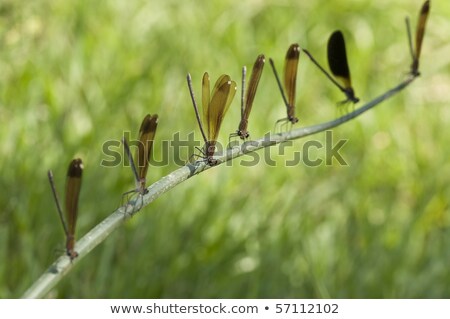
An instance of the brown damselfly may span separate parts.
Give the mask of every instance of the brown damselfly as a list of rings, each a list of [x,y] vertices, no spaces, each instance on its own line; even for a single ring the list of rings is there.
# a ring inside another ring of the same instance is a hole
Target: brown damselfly
[[[287,118],[277,121],[288,121],[294,124],[298,122],[298,119],[295,115],[296,84],[298,65],[300,54],[300,48],[298,44],[292,44],[288,49],[285,57],[284,76],[284,89],[275,67],[274,62],[271,58],[269,60],[282,96],[284,102],[286,107],[287,113]]]
[[[217,140],[222,122],[227,111],[235,95],[237,87],[235,82],[231,80],[230,76],[224,74],[219,77],[214,86],[212,92],[210,90],[210,79],[208,73],[205,71],[202,81],[202,99],[203,121],[201,119],[199,113],[192,86],[192,79],[189,73],[187,76],[187,81],[196,117],[204,142],[204,152],[203,152],[208,164],[212,166],[218,163],[213,157],[216,147]]]
[[[48,176],[50,184],[55,201],[57,209],[66,237],[66,253],[71,261],[79,255],[75,250],[75,233],[78,210],[78,203],[81,185],[83,167],[82,160],[78,158],[70,162],[67,174],[65,200],[65,208],[66,218],[64,218],[62,210],[55,186],[52,171],[48,170]]]
[[[141,196],[145,195],[148,191],[146,188],[146,178],[153,145],[158,122],[158,114],[153,115],[147,114],[143,120],[140,127],[135,158],[134,160],[127,141],[124,136],[122,140],[125,152],[128,158],[135,179],[136,187],[135,189],[125,193],[124,195],[131,193],[137,193]]]
[[[424,36],[426,23],[428,18],[430,7],[430,1],[425,1],[421,8],[417,25],[416,29],[415,48],[413,48],[412,37],[409,19],[408,17],[405,19],[407,31],[410,50],[411,55],[413,61],[411,65],[411,74],[414,76],[420,76],[419,67],[419,62],[421,51],[422,44]]]
[[[248,125],[248,121],[249,117],[253,104],[255,96],[265,63],[265,58],[263,54],[260,54],[257,58],[253,66],[252,70],[248,84],[247,90],[245,89],[246,73],[246,69],[245,65],[242,69],[242,81],[241,104],[241,120],[239,124],[238,129],[235,133],[231,134],[231,136],[239,136],[243,140],[249,138]]]

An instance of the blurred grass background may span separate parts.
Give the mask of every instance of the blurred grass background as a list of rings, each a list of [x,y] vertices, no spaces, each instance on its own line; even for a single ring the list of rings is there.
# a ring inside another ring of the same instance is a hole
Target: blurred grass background
[[[49,297],[80,298],[319,298],[450,298],[450,208],[450,107],[450,46],[447,32],[450,28],[450,3],[433,1],[420,63],[422,76],[405,91],[361,117],[332,131],[334,140],[349,139],[342,153],[349,166],[333,165],[283,167],[286,160],[309,140],[325,141],[325,133],[294,142],[281,156],[275,147],[271,150],[277,165],[239,166],[240,158],[230,167],[223,165],[191,179],[177,187],[140,212],[92,252],[52,292]],[[207,70],[213,79],[226,72],[239,83],[241,66],[250,68],[259,52],[274,58],[280,72],[286,50],[293,41],[306,48],[326,67],[326,41],[333,30],[340,29],[345,33],[354,87],[363,103],[401,82],[409,68],[410,62],[403,17],[410,15],[414,29],[422,1],[261,1],[119,1],[23,1],[3,0],[0,4],[0,184],[0,298],[18,298],[56,258],[65,241],[45,172],[52,167],[59,192],[63,196],[67,165],[72,158],[80,156],[85,164],[77,233],[79,238],[118,207],[122,193],[134,187],[130,168],[100,166],[103,142],[120,139],[125,130],[135,136],[145,113],[158,113],[161,117],[156,139],[170,141],[176,131],[183,138],[195,130],[196,140],[201,141],[185,81],[186,72],[191,72],[198,97],[202,73]],[[297,110],[301,125],[311,125],[336,117],[335,103],[344,96],[302,55],[299,68]],[[249,130],[255,139],[274,127],[274,121],[286,115],[270,66],[266,65],[250,120]],[[222,127],[221,140],[225,142],[239,123],[239,98],[235,98]],[[150,184],[178,167],[173,163],[162,167],[150,167],[148,177]],[[162,146],[157,144],[154,149],[155,157],[160,159]],[[323,148],[314,154],[322,159],[326,155]]]

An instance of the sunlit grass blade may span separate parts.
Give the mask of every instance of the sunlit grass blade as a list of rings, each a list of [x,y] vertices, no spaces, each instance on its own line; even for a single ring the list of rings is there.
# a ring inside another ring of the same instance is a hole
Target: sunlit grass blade
[[[287,110],[287,118],[282,120],[287,120],[293,124],[297,123],[298,119],[295,115],[295,103],[296,87],[296,83],[298,64],[300,53],[300,49],[298,44],[292,44],[287,51],[285,59],[284,78],[285,81],[284,88],[278,75],[274,62],[270,57],[269,61],[271,66],[279,88],[284,102]]]
[[[258,86],[261,77],[265,62],[265,57],[261,53],[257,58],[254,64],[248,85],[247,91],[245,88],[245,67],[243,68],[242,89],[241,112],[241,120],[238,129],[236,133],[241,139],[245,139],[249,137],[248,126],[248,119],[251,111]]]
[[[75,234],[78,211],[78,204],[80,191],[83,166],[81,159],[73,159],[69,165],[66,183],[65,206],[66,219],[64,218],[54,183],[53,175],[50,169],[48,172],[48,176],[49,180],[56,204],[58,213],[60,217],[66,237],[66,254],[70,257],[71,261],[79,255],[74,249],[75,243]]]

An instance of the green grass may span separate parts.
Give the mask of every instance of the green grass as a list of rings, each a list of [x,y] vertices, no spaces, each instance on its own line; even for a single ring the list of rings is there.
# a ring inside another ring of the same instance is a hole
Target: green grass
[[[450,6],[433,0],[422,56],[422,76],[407,90],[368,113],[332,131],[334,140],[349,139],[342,153],[349,166],[332,165],[284,167],[284,160],[310,140],[325,141],[325,133],[292,143],[284,155],[274,155],[276,167],[262,163],[252,167],[241,167],[239,158],[231,167],[221,166],[190,179],[152,203],[95,249],[53,291],[49,297],[94,298],[318,298],[450,298],[450,225],[450,139],[449,76],[450,52],[448,41]],[[135,136],[145,113],[157,113],[161,116],[156,139],[170,141],[176,131],[185,139],[192,130],[201,141],[185,81],[186,72],[191,72],[198,97],[202,73],[207,70],[214,80],[224,72],[240,83],[240,69],[244,64],[250,67],[259,52],[273,58],[281,71],[285,51],[293,41],[310,50],[325,66],[326,41],[333,30],[340,29],[345,33],[354,88],[364,103],[401,81],[410,64],[403,18],[410,14],[414,27],[421,1],[333,1],[282,1],[199,1],[192,3],[176,1],[37,1],[30,3],[3,0],[0,6],[0,187],[0,298],[18,298],[47,268],[63,248],[64,238],[45,172],[52,167],[60,195],[63,191],[68,162],[78,155],[85,162],[77,235],[82,236],[119,206],[122,193],[134,187],[130,168],[100,166],[103,142],[120,139],[125,130]],[[338,113],[334,104],[343,97],[303,55],[299,67],[297,108],[302,126],[333,119]],[[249,128],[255,139],[273,128],[274,122],[286,114],[273,76],[267,64],[257,94]],[[239,103],[236,97],[222,127],[221,140],[226,141],[229,133],[236,130],[239,119]],[[173,162],[163,167],[150,167],[147,178],[152,183],[178,167]],[[154,148],[156,158],[161,157],[161,144]],[[323,159],[324,149],[314,152]]]

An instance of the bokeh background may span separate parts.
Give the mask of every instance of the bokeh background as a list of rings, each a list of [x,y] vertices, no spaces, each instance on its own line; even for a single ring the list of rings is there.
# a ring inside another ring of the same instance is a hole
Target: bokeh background
[[[285,162],[309,140],[325,142],[325,133],[293,142],[282,155],[277,147],[270,149],[277,165],[261,164],[243,168],[238,158],[231,167],[222,165],[186,181],[145,208],[88,255],[48,295],[57,298],[410,298],[450,298],[450,130],[450,43],[450,2],[433,0],[422,53],[421,77],[403,92],[355,120],[333,130],[333,140],[349,140],[341,152],[348,164],[285,167]],[[259,52],[274,58],[280,72],[287,47],[295,42],[310,50],[326,67],[326,43],[331,32],[340,28],[345,35],[354,88],[363,103],[387,90],[403,80],[411,62],[406,39],[404,17],[409,14],[414,29],[422,1],[294,1],[286,0],[180,1],[176,0],[88,1],[22,1],[4,0],[0,1],[0,298],[17,298],[47,269],[64,247],[64,238],[45,172],[52,167],[62,198],[68,161],[80,156],[85,164],[77,233],[80,238],[119,206],[122,193],[134,187],[129,167],[102,167],[102,144],[111,140],[119,140],[125,130],[135,137],[144,114],[159,113],[158,142],[172,140],[175,133],[185,138],[194,131],[197,141],[201,140],[185,81],[186,72],[191,72],[198,97],[202,73],[207,70],[213,79],[226,72],[239,83],[242,65],[250,67]],[[344,97],[305,57],[300,58],[297,109],[302,126],[328,121],[339,115],[335,104]],[[248,127],[255,139],[270,130],[286,111],[267,62]],[[226,142],[239,123],[239,101],[236,97],[223,124],[220,140]],[[148,177],[150,184],[179,167],[171,161],[168,165],[149,168]],[[154,145],[155,159],[162,158],[162,144]],[[327,156],[324,148],[312,155],[322,159]],[[188,151],[170,151],[182,157],[187,160]]]

